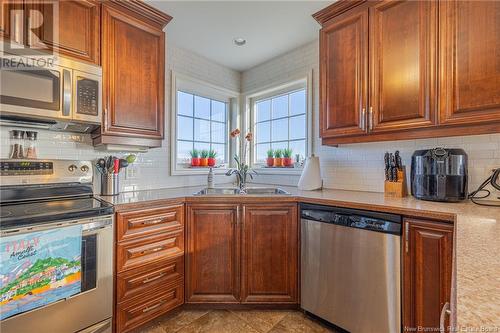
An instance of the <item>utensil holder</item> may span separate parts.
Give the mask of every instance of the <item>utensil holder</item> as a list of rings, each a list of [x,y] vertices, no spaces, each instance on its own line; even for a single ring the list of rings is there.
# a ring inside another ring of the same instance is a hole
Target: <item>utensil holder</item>
[[[119,174],[109,173],[104,173],[106,174],[101,174],[101,195],[108,196],[114,196],[119,194]]]
[[[402,169],[403,170],[398,170],[397,173],[397,177],[398,181],[397,182],[385,181],[384,186],[384,195],[387,197],[395,197],[400,198],[405,197],[409,194],[407,194],[406,173],[404,165]]]

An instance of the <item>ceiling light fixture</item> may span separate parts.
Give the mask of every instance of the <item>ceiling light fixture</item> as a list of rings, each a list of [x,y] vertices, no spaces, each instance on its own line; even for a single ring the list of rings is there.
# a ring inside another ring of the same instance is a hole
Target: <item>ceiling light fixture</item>
[[[246,44],[246,40],[244,38],[238,37],[233,39],[233,43],[237,46],[242,46]]]

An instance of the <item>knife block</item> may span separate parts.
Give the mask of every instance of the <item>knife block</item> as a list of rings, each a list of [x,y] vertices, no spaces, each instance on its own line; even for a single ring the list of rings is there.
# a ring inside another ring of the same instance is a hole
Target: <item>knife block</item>
[[[397,182],[385,181],[384,186],[384,195],[387,197],[393,197],[400,198],[405,197],[409,194],[407,192],[406,175],[405,166],[403,166],[402,169],[397,171],[397,177],[398,181]]]

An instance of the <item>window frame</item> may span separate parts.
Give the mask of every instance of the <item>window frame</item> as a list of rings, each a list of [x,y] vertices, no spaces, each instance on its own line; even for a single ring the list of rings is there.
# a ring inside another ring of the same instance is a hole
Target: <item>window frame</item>
[[[306,142],[305,149],[306,149],[304,158],[310,155],[313,149],[312,113],[312,70],[306,74],[300,75],[294,79],[276,83],[258,91],[247,94],[246,101],[248,113],[246,119],[249,128],[255,134],[255,108],[256,102],[291,93],[298,90],[305,88],[306,92],[306,131],[305,138]],[[255,141],[250,145],[249,154],[250,165],[260,174],[301,174],[303,168],[264,168],[265,164],[255,162]],[[290,119],[289,115],[284,119]],[[288,139],[290,134],[289,132]]]
[[[172,71],[171,98],[171,115],[170,119],[171,123],[170,149],[170,155],[171,175],[182,175],[207,174],[209,168],[190,168],[182,163],[178,163],[177,158],[177,142],[178,138],[177,131],[177,120],[178,116],[177,105],[177,92],[180,91],[209,99],[227,103],[226,114],[226,123],[225,154],[227,162],[221,168],[214,168],[215,174],[221,174],[226,172],[230,165],[230,160],[231,152],[236,150],[229,137],[229,131],[234,122],[235,114],[237,114],[239,93]],[[194,115],[190,118],[197,119]]]

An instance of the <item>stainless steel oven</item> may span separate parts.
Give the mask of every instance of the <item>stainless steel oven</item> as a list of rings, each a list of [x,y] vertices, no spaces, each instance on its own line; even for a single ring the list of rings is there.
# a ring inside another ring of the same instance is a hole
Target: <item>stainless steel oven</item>
[[[93,218],[71,220],[21,228],[2,230],[1,236],[5,237],[15,234],[27,233],[63,227],[78,224],[82,224],[81,277],[81,292],[69,298],[5,319],[0,322],[0,330],[4,333],[22,333],[34,332],[43,333],[66,332],[107,333],[112,331],[113,285],[113,226],[112,215]]]
[[[102,100],[102,71],[100,67],[60,57],[56,60],[49,58],[32,58],[4,53],[0,53],[1,58],[0,93],[0,112],[3,121],[33,122],[37,121],[49,124],[65,124],[70,123],[89,124],[84,131],[90,131],[100,124],[101,120]]]
[[[1,296],[3,303],[0,329],[1,333],[76,333],[111,333],[113,304],[113,214],[114,210],[112,205],[93,195],[92,176],[94,172],[92,162],[73,160],[0,160],[0,254],[0,285],[3,289]],[[37,259],[50,257],[56,260],[79,260],[79,273],[73,281],[79,282],[71,292],[65,293],[64,284],[66,280],[57,262],[45,262],[43,273],[37,270],[42,264]],[[73,232],[72,237],[61,237],[50,241],[50,252],[46,250],[50,234],[62,233],[60,229]],[[30,239],[38,239],[42,234],[45,239],[33,244],[31,255],[22,254]],[[30,271],[32,275],[21,276]]]

